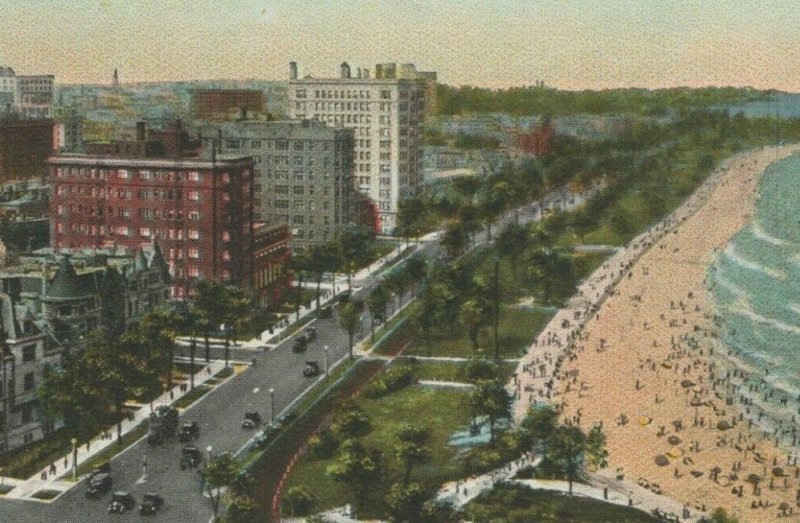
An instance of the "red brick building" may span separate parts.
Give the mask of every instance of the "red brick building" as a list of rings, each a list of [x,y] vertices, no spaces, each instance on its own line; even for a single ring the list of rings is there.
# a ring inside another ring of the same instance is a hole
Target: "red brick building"
[[[126,152],[137,151],[132,155],[99,154],[93,155],[70,154],[53,156],[48,160],[50,183],[54,186],[51,201],[51,243],[54,248],[100,247],[118,245],[134,249],[157,240],[172,274],[172,297],[185,299],[198,278],[211,278],[250,287],[253,276],[253,159],[249,156],[222,157],[212,154],[212,158],[183,157],[193,151],[171,150],[170,157],[154,156],[151,147],[121,147]]]
[[[547,122],[535,126],[530,132],[512,132],[515,147],[523,153],[539,157],[549,152],[555,132],[554,128]]]
[[[264,93],[259,90],[237,89],[210,89],[206,90],[191,90],[191,108],[194,118],[200,120],[227,120],[233,117],[246,116],[254,113],[261,114],[265,113],[266,108]]]
[[[257,223],[254,228],[253,255],[253,288],[262,303],[269,304],[281,301],[284,292],[289,286],[291,282],[291,274],[287,267],[291,252],[290,248],[291,234],[288,225],[284,223],[276,224]]]
[[[53,153],[54,145],[54,120],[46,119],[27,120],[12,118],[0,118],[0,183],[15,180],[41,179],[46,171],[45,161]]]

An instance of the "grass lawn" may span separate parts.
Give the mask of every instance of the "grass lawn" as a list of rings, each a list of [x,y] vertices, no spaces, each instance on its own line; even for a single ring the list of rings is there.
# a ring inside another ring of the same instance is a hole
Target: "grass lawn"
[[[0,466],[3,470],[2,475],[20,479],[26,479],[43,468],[49,465],[55,460],[60,459],[71,450],[70,436],[65,429],[60,429],[47,435],[44,439],[33,442],[21,448],[0,455]]]
[[[465,516],[467,520],[500,522],[504,523],[553,522],[595,523],[599,522],[640,523],[654,522],[658,520],[644,512],[630,507],[616,505],[589,498],[568,495],[560,492],[531,489],[523,485],[497,485],[492,491],[482,494],[469,503],[465,508]]]
[[[379,399],[359,399],[357,403],[371,418],[374,430],[363,439],[368,447],[382,449],[384,456],[384,466],[387,471],[387,479],[376,485],[367,504],[364,516],[379,517],[384,515],[383,500],[392,483],[397,482],[401,475],[401,466],[392,454],[392,446],[396,439],[396,434],[402,424],[421,421],[432,430],[432,435],[429,445],[432,451],[432,459],[429,464],[415,468],[412,474],[412,481],[419,481],[428,490],[437,489],[442,483],[460,476],[461,471],[456,456],[456,451],[447,444],[451,433],[459,427],[467,427],[470,417],[464,406],[466,395],[464,391],[427,389],[413,386]],[[333,460],[320,460],[307,453],[297,464],[287,479],[286,489],[296,486],[304,486],[310,489],[316,498],[315,511],[343,505],[351,501],[349,492],[345,485],[333,481],[326,473],[326,468]]]
[[[113,431],[114,443],[85,462],[79,465],[77,471],[78,477],[91,471],[96,466],[109,461],[118,454],[126,449],[141,438],[147,433],[148,427],[147,422],[142,422],[132,430],[122,436],[121,444],[116,444],[116,426]],[[71,474],[67,476],[71,480]]]
[[[62,492],[59,490],[45,489],[47,490],[42,490],[38,491],[31,495],[32,498],[44,500],[51,500],[58,496]]]
[[[188,407],[188,406],[211,390],[212,390],[212,387],[204,385],[197,385],[194,389],[189,391],[183,396],[173,403],[174,408],[182,409]]]
[[[416,370],[416,374],[419,380],[432,380],[462,382],[467,382],[466,371],[466,364],[459,362],[435,361],[419,361]],[[501,362],[501,368],[503,372],[504,380],[510,378],[518,364],[511,362]]]
[[[173,367],[176,374],[179,373],[184,375],[187,377],[191,374],[199,372],[204,366],[203,364],[195,363],[193,372],[192,369],[192,365],[189,363],[179,362],[175,362]]]
[[[503,358],[517,358],[532,342],[536,336],[552,317],[553,312],[541,310],[530,310],[505,306],[500,309],[500,318],[498,332],[498,338],[499,356]],[[494,342],[492,329],[487,327],[479,337],[478,344],[478,351],[474,350],[466,333],[461,329],[456,329],[455,336],[446,331],[435,333],[432,337],[430,347],[426,346],[425,340],[416,338],[404,354],[424,356],[469,357],[479,353],[492,356],[494,352]]]

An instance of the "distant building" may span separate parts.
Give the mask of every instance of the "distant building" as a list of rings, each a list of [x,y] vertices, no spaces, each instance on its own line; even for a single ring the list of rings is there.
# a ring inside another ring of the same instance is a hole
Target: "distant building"
[[[323,122],[305,120],[301,121],[249,121],[202,126],[200,132],[205,150],[210,150],[214,144],[225,153],[252,155],[255,161],[254,182],[254,220],[272,224],[287,223],[292,233],[292,249],[300,249],[332,239],[345,226],[358,220],[353,185],[353,161],[354,133],[352,129],[327,127]]]
[[[53,186],[51,205],[52,226],[51,241],[54,248],[75,248],[119,246],[134,249],[155,240],[160,243],[172,277],[172,296],[179,299],[188,297],[195,282],[200,279],[215,279],[249,288],[252,283],[253,200],[253,158],[247,155],[217,155],[214,149],[208,157],[198,157],[196,142],[192,142],[180,122],[175,122],[166,129],[148,134],[143,124],[137,126],[137,141],[87,145],[88,154],[62,154],[49,158],[49,180]]]
[[[11,115],[10,117],[0,118],[0,183],[23,180],[42,179],[46,172],[46,159],[52,154],[54,142],[53,121],[48,119],[24,120]]]
[[[64,347],[79,348],[90,331],[104,324],[117,332],[136,323],[141,316],[165,304],[169,291],[169,278],[166,265],[155,245],[146,252],[76,252],[72,257],[46,250],[28,253],[17,266],[5,268],[0,274],[0,321],[6,340],[0,360],[0,452],[8,451],[44,437],[56,426],[42,416],[35,389],[42,383],[46,369],[58,366]]]
[[[555,130],[548,120],[534,126],[530,131],[522,131],[515,129],[510,130],[513,141],[513,146],[520,152],[525,155],[539,157],[550,151],[552,145],[552,141],[555,134]]]
[[[413,64],[384,63],[376,65],[375,76],[378,79],[396,79],[419,80],[423,81],[425,85],[425,95],[424,116],[426,120],[436,116],[438,108],[437,101],[437,73],[434,71],[417,71]]]
[[[257,223],[254,228],[253,266],[253,289],[263,305],[270,305],[282,300],[284,293],[291,283],[288,262],[291,254],[290,247],[291,236],[288,225],[283,223],[270,225],[265,223]]]
[[[266,104],[263,91],[246,89],[197,89],[190,91],[191,97],[191,108],[193,117],[197,120],[204,121],[219,121],[232,120],[238,118],[244,119],[258,115],[266,114]]]
[[[52,118],[53,114],[53,109],[54,75],[21,75],[17,77],[17,100],[16,110],[19,115],[24,118]]]
[[[15,111],[17,96],[17,79],[15,71],[9,67],[4,67],[0,66],[0,115],[9,115]]]
[[[368,69],[358,69],[354,77],[347,62],[341,64],[339,78],[298,77],[297,64],[291,62],[288,94],[290,118],[297,119],[313,118],[333,126],[342,126],[354,129],[354,168],[355,186],[378,204],[382,231],[388,233],[395,230],[399,201],[416,193],[422,182],[422,121],[424,112],[426,83],[423,78],[405,78],[386,69],[386,63],[381,66],[381,78],[370,78]],[[402,66],[410,70],[413,66]]]
[[[82,131],[84,120],[83,110],[76,104],[58,107],[55,111],[55,150],[62,152],[82,152],[83,148],[83,135]]]

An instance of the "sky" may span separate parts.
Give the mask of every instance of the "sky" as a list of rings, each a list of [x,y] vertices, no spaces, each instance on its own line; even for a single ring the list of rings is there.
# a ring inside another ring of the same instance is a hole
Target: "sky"
[[[385,62],[415,63],[418,69],[438,71],[440,83],[498,88],[533,84],[541,79],[548,85],[564,89],[598,89],[614,87],[749,86],[800,92],[800,0],[225,0],[0,0],[0,17],[5,21],[0,36],[0,65],[12,66],[19,74],[56,74],[56,83],[109,83],[114,67],[119,69],[121,82],[236,78],[286,80],[289,60],[298,61],[301,76],[337,76],[339,63],[346,60],[353,69]]]

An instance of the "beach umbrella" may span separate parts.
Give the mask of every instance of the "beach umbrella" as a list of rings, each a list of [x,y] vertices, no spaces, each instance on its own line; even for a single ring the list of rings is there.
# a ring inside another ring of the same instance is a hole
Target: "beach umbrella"
[[[783,467],[774,467],[772,470],[773,475],[779,477],[780,477],[784,476],[784,472],[782,468]]]
[[[669,459],[664,455],[657,455],[655,458],[655,463],[659,466],[664,466],[669,465]]]
[[[669,444],[674,446],[679,444],[681,443],[681,439],[677,436],[675,435],[671,435],[667,440]]]
[[[668,451],[667,454],[670,457],[674,458],[678,458],[682,456],[683,455],[683,451],[677,447],[674,447]]]
[[[690,380],[686,379],[681,382],[681,386],[685,388],[693,387],[696,384]]]
[[[647,417],[645,416],[641,416],[638,421],[638,422],[641,426],[645,426],[650,424],[652,422],[652,418]]]
[[[721,420],[723,421],[718,422],[717,426],[718,430],[723,431],[728,430],[733,427],[731,427],[730,423],[725,420]]]

